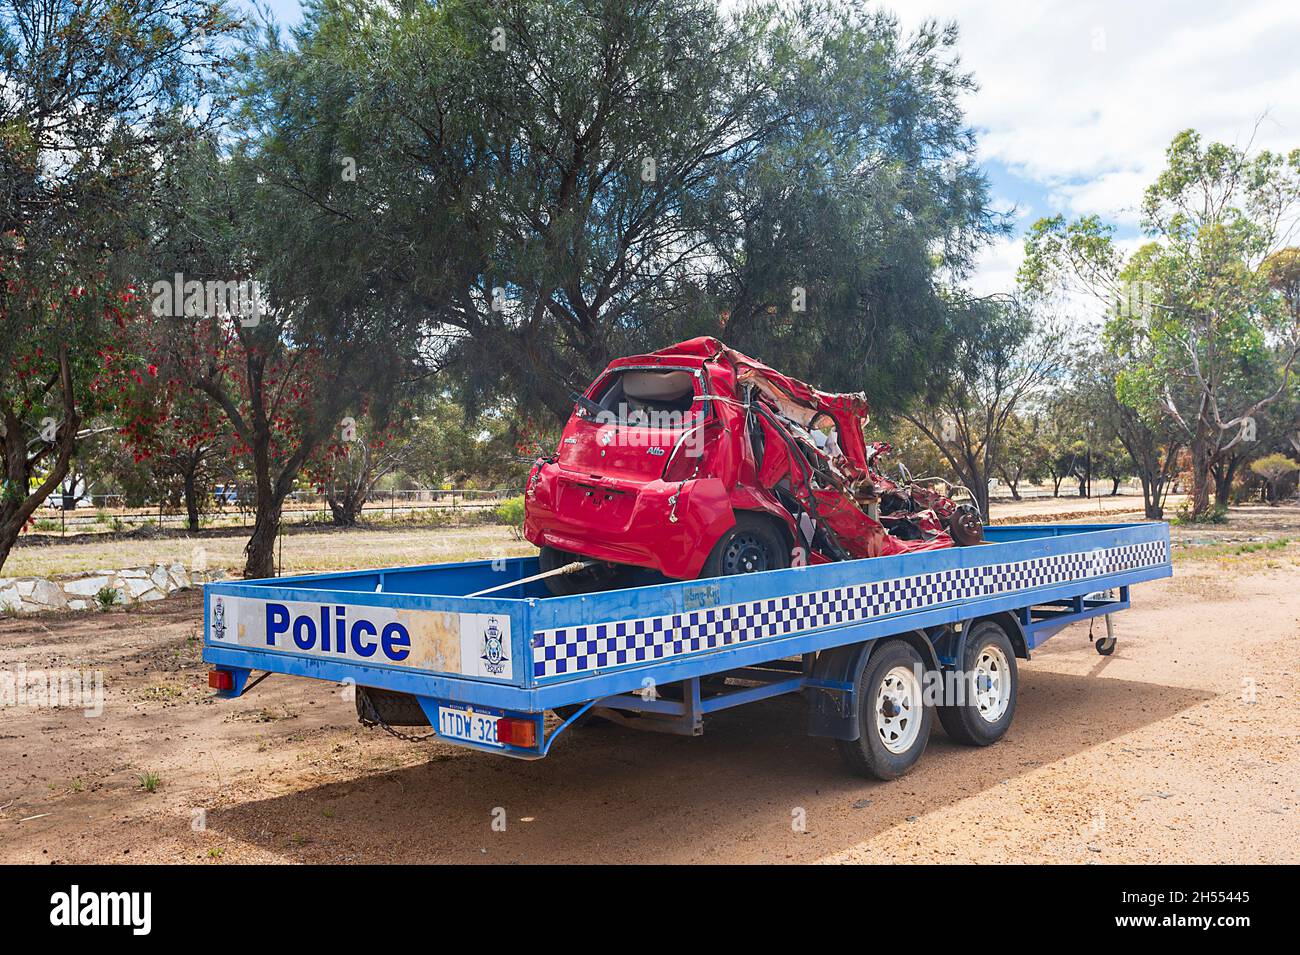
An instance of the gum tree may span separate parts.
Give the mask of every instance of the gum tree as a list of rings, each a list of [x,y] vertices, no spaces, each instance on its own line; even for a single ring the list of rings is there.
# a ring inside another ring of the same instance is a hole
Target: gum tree
[[[1017,301],[1006,296],[955,302],[950,306],[956,319],[948,347],[952,373],[932,379],[930,389],[904,416],[937,447],[963,484],[971,491],[983,517],[988,520],[989,480],[1007,449],[1004,445],[1016,412],[1041,394],[1058,378],[1068,362],[1069,338],[1059,325],[1032,315]]]
[[[1300,348],[1300,326],[1295,309],[1278,285],[1286,280],[1269,264],[1288,242],[1300,204],[1300,149],[1285,156],[1267,151],[1253,152],[1217,143],[1206,144],[1190,129],[1176,136],[1166,152],[1167,167],[1144,194],[1141,226],[1151,241],[1126,260],[1115,246],[1113,229],[1092,216],[1067,225],[1061,217],[1039,221],[1028,236],[1021,282],[1039,292],[1081,290],[1110,307],[1105,338],[1122,365],[1116,376],[1117,393],[1124,404],[1143,412],[1155,408],[1172,420],[1191,451],[1193,515],[1207,512],[1214,489],[1213,471],[1240,444],[1254,440],[1258,415],[1285,394]]]

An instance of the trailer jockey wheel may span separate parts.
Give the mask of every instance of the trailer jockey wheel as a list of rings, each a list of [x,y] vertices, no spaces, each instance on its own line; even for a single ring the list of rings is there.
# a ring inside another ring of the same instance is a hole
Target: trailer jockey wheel
[[[955,543],[960,546],[969,546],[981,543],[984,539],[982,521],[978,510],[970,504],[960,504],[949,519],[949,532]]]
[[[856,773],[884,780],[894,779],[909,771],[923,753],[931,733],[932,709],[925,701],[920,675],[924,673],[925,664],[915,648],[901,640],[882,641],[871,655],[854,687],[859,736],[856,740],[837,739],[836,744],[847,766]]]
[[[1106,614],[1104,618],[1106,626],[1106,635],[1095,641],[1094,646],[1096,650],[1100,655],[1109,656],[1114,653],[1116,646],[1116,637],[1114,631],[1113,619],[1110,614]]]

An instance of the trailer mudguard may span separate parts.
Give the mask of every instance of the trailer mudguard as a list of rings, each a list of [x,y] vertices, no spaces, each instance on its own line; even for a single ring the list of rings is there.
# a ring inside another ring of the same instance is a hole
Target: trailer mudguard
[[[819,653],[813,668],[813,680],[808,691],[809,715],[808,734],[814,736],[827,737],[853,741],[861,736],[858,715],[857,682],[875,649],[890,639],[902,640],[916,648],[929,669],[937,670],[940,664],[932,642],[923,631],[910,631],[865,642],[838,647]]]

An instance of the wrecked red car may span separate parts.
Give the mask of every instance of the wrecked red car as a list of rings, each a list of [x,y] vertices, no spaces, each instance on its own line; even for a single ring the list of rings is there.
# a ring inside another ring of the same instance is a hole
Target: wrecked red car
[[[525,538],[541,548],[541,568],[545,572],[582,560],[590,563],[582,572],[547,578],[554,593],[571,593],[626,585],[630,568],[647,568],[677,579],[719,576],[979,543],[983,536],[979,511],[912,480],[891,481],[879,469],[890,445],[864,439],[870,410],[863,394],[829,394],[782,374],[712,338],[702,336],[650,354],[617,359],[576,400],[555,456],[536,461],[525,490]]]

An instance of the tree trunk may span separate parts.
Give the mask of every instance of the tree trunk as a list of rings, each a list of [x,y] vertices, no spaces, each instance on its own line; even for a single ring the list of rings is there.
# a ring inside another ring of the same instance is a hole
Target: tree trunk
[[[200,528],[197,481],[197,461],[184,471],[183,478],[184,497],[187,515],[188,529],[192,532],[198,532]]]
[[[365,500],[360,494],[353,493],[353,489],[347,489],[343,495],[331,495],[326,498],[331,511],[332,521],[335,526],[346,527],[353,527],[357,525],[360,512]]]
[[[1213,468],[1215,487],[1215,504],[1226,507],[1230,502],[1232,483],[1235,476],[1235,472],[1240,462],[1240,458],[1234,454],[1228,461],[1220,463]]]
[[[0,567],[2,569],[23,528],[25,520],[11,519],[0,523]]]
[[[1144,515],[1149,520],[1163,520],[1163,508],[1160,500],[1159,483],[1151,479],[1144,469],[1139,475],[1144,501]]]
[[[254,529],[245,547],[246,559],[244,574],[245,579],[269,578],[275,576],[275,547],[281,523],[283,497],[269,493],[264,495],[259,493],[256,504]]]
[[[983,521],[987,522],[991,521],[988,481],[984,479],[975,481],[967,485],[975,498],[976,505]],[[978,478],[982,476],[977,474],[970,476]]]
[[[1208,449],[1204,442],[1197,441],[1192,450],[1192,479],[1191,513],[1194,519],[1198,519],[1210,510],[1210,498],[1212,478],[1210,471],[1211,464]]]
[[[1120,483],[1120,478],[1112,477],[1112,489],[1109,496],[1117,496],[1118,494]]]

